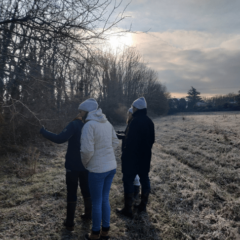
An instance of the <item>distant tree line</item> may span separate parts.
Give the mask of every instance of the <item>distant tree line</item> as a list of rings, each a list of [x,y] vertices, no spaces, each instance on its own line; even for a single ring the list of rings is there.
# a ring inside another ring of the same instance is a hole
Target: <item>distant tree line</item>
[[[133,100],[141,96],[146,97],[149,112],[158,115],[167,113],[168,109],[167,99],[169,95],[164,87],[158,80],[157,74],[144,63],[135,48],[127,48],[119,54],[114,54],[109,51],[101,51],[95,47],[106,38],[109,29],[113,28],[123,18],[121,14],[114,22],[110,21],[110,15],[105,16],[106,10],[112,1],[108,0],[101,2],[97,0],[88,1],[84,0],[67,1],[39,0],[34,1],[30,0],[16,1],[2,0],[0,4],[0,147],[4,152],[10,144],[17,145],[28,140],[33,141],[39,128],[42,124],[54,131],[58,131],[77,114],[77,108],[80,102],[91,97],[95,97],[111,122],[121,122],[125,121],[126,112]],[[118,6],[114,6],[114,12]]]
[[[217,95],[213,97],[201,97],[199,92],[193,87],[191,87],[186,98],[170,98],[168,99],[169,109],[169,114],[180,112],[189,112],[193,111],[196,112],[201,111],[199,112],[208,111],[239,111],[240,109],[240,92],[239,90],[238,94],[231,93],[224,95]]]
[[[209,98],[204,98],[204,100],[206,103],[208,108],[221,111],[222,110],[240,110],[240,91],[237,93],[239,94],[231,93],[224,95],[217,95],[213,97]]]

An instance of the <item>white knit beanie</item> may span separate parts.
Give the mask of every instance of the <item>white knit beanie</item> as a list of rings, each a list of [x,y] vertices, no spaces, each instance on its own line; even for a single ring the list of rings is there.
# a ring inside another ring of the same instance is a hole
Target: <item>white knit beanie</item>
[[[132,106],[138,109],[143,109],[147,108],[147,104],[145,98],[143,97],[141,97],[139,98],[133,102]]]
[[[133,114],[133,108],[131,108],[133,107],[129,108],[128,112],[132,114]]]
[[[81,110],[88,112],[90,112],[98,109],[98,104],[96,100],[92,98],[88,99],[83,102],[79,105],[78,109]]]

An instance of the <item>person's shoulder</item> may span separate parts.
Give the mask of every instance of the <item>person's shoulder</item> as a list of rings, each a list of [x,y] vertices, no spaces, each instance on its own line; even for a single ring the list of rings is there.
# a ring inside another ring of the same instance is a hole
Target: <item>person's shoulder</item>
[[[137,124],[143,127],[149,126],[150,125],[154,125],[152,119],[151,121],[151,117],[150,119],[146,114],[145,116],[143,116],[139,118],[137,118],[137,121],[135,125],[137,125]]]
[[[95,121],[89,120],[91,121],[87,121],[84,125],[84,128],[88,128],[95,127],[96,126],[98,122],[96,121]]]
[[[69,122],[65,128],[69,128],[74,127],[74,122],[72,121],[70,122]]]
[[[132,127],[136,127],[141,126],[142,123],[143,125],[143,119],[142,119],[139,117],[135,118],[134,117],[130,123],[129,127],[131,128]]]
[[[151,118],[150,117],[146,115],[146,116],[148,120],[149,121],[153,122]]]
[[[108,129],[110,132],[110,130],[114,130],[114,128],[112,124],[107,120],[107,121],[103,123],[98,123],[101,124],[103,127],[103,128]],[[102,125],[102,124],[103,124],[104,125]]]
[[[77,124],[82,126],[83,125],[85,124],[79,119],[76,119],[72,121],[74,124]]]
[[[147,120],[146,120],[149,124],[154,125],[154,123],[151,118],[147,116]]]
[[[135,120],[137,121],[135,122],[143,122],[148,121],[149,117],[147,115],[143,115],[141,116],[140,116],[136,118],[132,119]]]
[[[113,126],[108,120],[104,123],[106,124],[112,128],[113,128]]]
[[[69,123],[75,128],[82,128],[84,124],[83,123],[81,120],[76,119],[71,122]]]
[[[138,117],[134,117],[136,118],[133,118],[129,124],[129,125],[133,125],[135,123],[139,122],[139,118]]]

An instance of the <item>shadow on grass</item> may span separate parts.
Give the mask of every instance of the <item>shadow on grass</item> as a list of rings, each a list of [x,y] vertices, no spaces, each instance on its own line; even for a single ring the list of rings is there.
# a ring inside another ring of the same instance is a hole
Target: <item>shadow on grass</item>
[[[61,240],[74,239],[84,239],[85,234],[89,233],[92,222],[90,221],[85,221],[79,220],[81,221],[75,221],[75,227],[74,231],[71,232],[67,230],[63,227],[61,233]]]
[[[159,232],[152,223],[150,218],[147,212],[142,213],[138,214],[136,210],[134,213],[134,218],[131,220],[119,214],[118,215],[119,218],[126,222],[126,237],[123,239],[140,240],[138,239],[151,240],[161,240]]]

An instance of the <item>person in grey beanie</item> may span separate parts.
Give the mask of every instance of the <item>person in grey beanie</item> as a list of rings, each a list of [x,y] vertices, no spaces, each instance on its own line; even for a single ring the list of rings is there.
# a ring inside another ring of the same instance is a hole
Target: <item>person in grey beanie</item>
[[[92,232],[85,235],[85,240],[94,239],[96,240],[101,239],[101,240],[110,238],[108,234],[110,227],[110,214],[111,210],[109,200],[109,194],[113,178],[116,172],[117,165],[114,150],[118,146],[119,142],[114,129],[100,108],[98,110],[98,105],[95,99],[88,99],[80,105],[79,108],[81,115],[85,121],[85,124],[82,130],[81,141],[81,156],[83,164],[89,172],[88,178],[89,182],[89,186],[92,202]],[[100,227],[102,222],[102,228]]]
[[[88,183],[88,170],[84,167],[81,159],[80,150],[80,139],[83,123],[80,112],[75,119],[68,124],[60,134],[55,134],[46,130],[44,127],[41,128],[40,133],[44,137],[52,142],[60,144],[68,142],[68,146],[66,155],[65,160],[66,175],[67,195],[67,215],[64,225],[68,231],[74,231],[74,222],[75,212],[77,201],[77,197],[78,181],[80,186],[80,187],[83,198],[84,199],[85,213],[80,216],[84,220],[91,220],[91,200],[89,188]]]
[[[133,112],[133,108],[132,107],[128,109],[127,116],[127,126],[125,130],[126,131],[116,131],[118,139],[122,140],[122,150],[123,152],[123,148],[125,145],[125,141],[126,135],[128,131],[130,124],[133,118],[132,116]],[[137,174],[134,180],[134,200],[137,200],[139,196],[140,188],[139,176]]]
[[[138,212],[146,211],[146,207],[150,191],[150,183],[149,176],[151,157],[151,150],[155,140],[154,124],[151,119],[147,115],[147,104],[145,98],[141,97],[134,101],[132,105],[133,109],[133,118],[126,133],[125,141],[123,146],[122,161],[123,182],[124,188],[124,207],[121,209],[117,209],[117,213],[118,213],[131,218],[133,217],[132,209],[134,189],[133,182],[136,175],[138,174],[140,178],[141,188],[141,200],[140,204],[135,206],[138,210]]]

